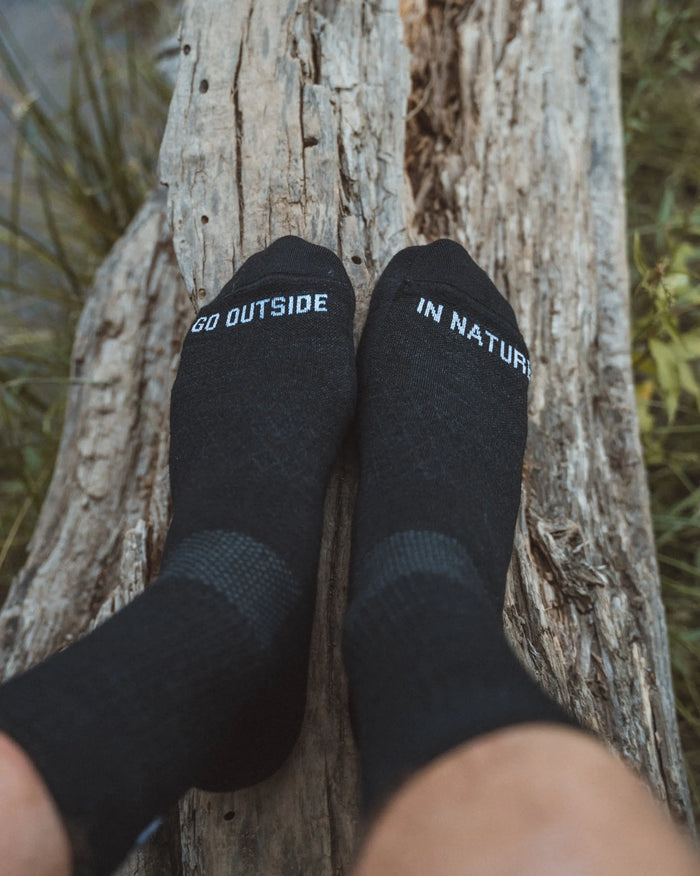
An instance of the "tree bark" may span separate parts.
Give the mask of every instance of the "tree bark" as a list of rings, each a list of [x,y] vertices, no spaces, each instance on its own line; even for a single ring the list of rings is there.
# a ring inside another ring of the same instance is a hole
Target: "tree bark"
[[[15,582],[0,619],[4,674],[9,676],[66,644],[136,594],[155,575],[167,522],[167,401],[181,339],[197,305],[212,298],[242,260],[284,233],[295,233],[338,251],[356,288],[358,337],[375,279],[396,250],[444,234],[465,243],[513,304],[531,353],[530,427],[522,505],[504,620],[515,647],[543,684],[585,723],[598,729],[645,776],[678,819],[689,821],[691,811],[676,726],[665,632],[636,419],[629,353],[621,135],[617,73],[618,9],[610,0],[478,0],[440,4],[401,0],[405,38],[397,1],[344,3],[339,0],[187,0],[181,32],[181,60],[161,155],[161,175],[168,188],[167,211],[160,195],[150,199],[100,271],[78,330],[65,431],[56,470],[25,569]],[[349,872],[357,826],[357,768],[348,721],[340,648],[355,479],[354,451],[348,446],[338,462],[327,496],[306,720],[300,741],[290,761],[268,782],[235,794],[189,793],[155,838],[124,865],[123,874],[340,874]]]

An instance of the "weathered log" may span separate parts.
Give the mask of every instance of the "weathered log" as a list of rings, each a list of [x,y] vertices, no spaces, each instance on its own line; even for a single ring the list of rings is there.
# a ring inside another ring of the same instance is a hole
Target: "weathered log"
[[[440,6],[405,0],[406,46],[396,0],[378,4],[332,0],[188,0],[181,30],[181,61],[161,156],[162,177],[168,186],[167,214],[182,276],[194,306],[213,297],[243,259],[281,234],[294,232],[338,251],[357,290],[359,336],[373,282],[392,255],[405,244],[444,233],[466,244],[510,298],[529,344],[534,367],[526,476],[505,621],[514,645],[545,686],[583,720],[601,731],[651,783],[677,816],[688,820],[690,809],[678,738],[629,364],[621,145],[617,76],[617,4],[604,0],[477,0]],[[167,398],[182,335],[192,312],[176,267],[158,198],[147,204],[101,270],[79,327],[74,354],[74,377],[59,460],[26,568],[16,581],[0,620],[4,672],[9,675],[63,645],[123,603],[155,574],[167,520]],[[357,824],[357,777],[339,650],[355,478],[352,447],[339,460],[328,492],[305,727],[293,757],[277,775],[254,789],[222,796],[191,792],[169,816],[165,828],[121,869],[124,874],[340,874],[349,872]]]

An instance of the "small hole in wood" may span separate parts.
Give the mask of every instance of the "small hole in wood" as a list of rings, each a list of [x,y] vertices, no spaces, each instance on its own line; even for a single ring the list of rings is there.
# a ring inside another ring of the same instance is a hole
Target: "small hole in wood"
[[[355,255],[350,258],[353,263],[358,265],[362,263],[362,260],[360,256],[356,255]]]
[[[233,811],[227,811],[223,816],[224,820],[230,821],[231,820],[235,817],[235,812]]]
[[[206,297],[206,293],[205,289],[201,288],[198,291],[198,296],[200,299],[204,299]]]
[[[200,82],[199,87],[199,91],[203,94],[207,92],[209,87],[208,80],[204,79],[203,78]]]
[[[305,148],[312,147],[318,145],[319,141],[316,137],[312,136],[304,137],[303,144]]]
[[[204,225],[208,224],[209,220],[209,217],[206,215],[202,215],[201,218],[201,223]]]
[[[186,56],[187,55],[189,54],[191,50],[191,46],[189,44],[185,44],[183,47],[183,52]]]

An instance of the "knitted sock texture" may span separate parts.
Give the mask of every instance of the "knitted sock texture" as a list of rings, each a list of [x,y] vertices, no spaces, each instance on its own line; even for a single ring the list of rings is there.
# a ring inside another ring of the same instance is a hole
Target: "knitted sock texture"
[[[394,257],[376,286],[358,356],[359,389],[360,481],[354,525],[351,583],[344,633],[344,657],[350,685],[351,712],[361,754],[365,810],[372,812],[403,779],[438,755],[475,736],[511,724],[528,721],[570,722],[564,712],[543,693],[518,662],[504,638],[501,617],[520,495],[522,464],[527,431],[527,394],[530,371],[529,355],[510,306],[461,245],[442,239],[425,247],[411,247]]]
[[[279,768],[296,740],[304,712],[308,656],[324,495],[330,470],[354,410],[355,376],[352,324],[355,297],[341,262],[329,251],[288,236],[248,260],[213,302],[203,307],[186,336],[171,399],[170,477],[174,511],[158,580],[126,608],[74,645],[0,688],[0,728],[17,740],[39,769],[58,806],[71,838],[78,873],[107,873],[115,867],[153,819],[162,814],[189,786],[232,790],[258,782]]]

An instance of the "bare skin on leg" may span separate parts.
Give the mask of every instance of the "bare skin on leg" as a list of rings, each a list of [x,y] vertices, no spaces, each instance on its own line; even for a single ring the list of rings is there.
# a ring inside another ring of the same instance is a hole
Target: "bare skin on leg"
[[[56,807],[41,777],[30,760],[20,747],[8,735],[0,734],[0,860],[3,874],[7,876],[69,876],[72,864],[72,857],[68,838]]]
[[[555,876],[700,876],[700,859],[689,841],[669,819],[641,780],[600,742],[577,730],[552,724],[526,724],[500,730],[478,738],[448,752],[411,777],[388,802],[372,826],[361,851],[353,876]]]

